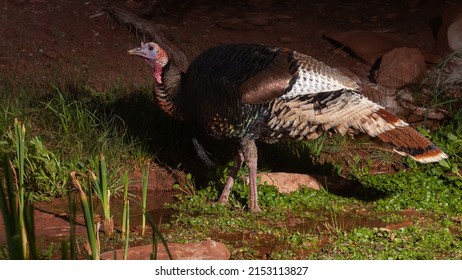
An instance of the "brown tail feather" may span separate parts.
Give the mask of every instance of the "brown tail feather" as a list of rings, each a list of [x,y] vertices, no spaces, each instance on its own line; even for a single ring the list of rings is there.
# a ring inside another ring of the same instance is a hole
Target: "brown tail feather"
[[[412,128],[408,126],[399,126],[394,129],[390,130],[378,135],[377,137],[386,143],[390,144],[398,154],[409,156],[416,160],[416,161],[425,163],[430,162],[435,162],[447,158],[447,155],[444,153],[436,146],[430,141],[418,132]]]

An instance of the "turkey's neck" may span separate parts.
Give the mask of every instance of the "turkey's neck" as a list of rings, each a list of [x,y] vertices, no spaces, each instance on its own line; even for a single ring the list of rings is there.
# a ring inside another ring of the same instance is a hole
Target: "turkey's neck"
[[[181,102],[180,97],[181,93],[182,73],[180,69],[173,60],[170,60],[168,64],[164,66],[161,70],[160,77],[159,81],[159,76],[155,76],[159,74],[159,69],[154,68],[154,77],[155,81],[154,86],[154,92],[156,100],[160,108],[165,112],[177,120],[182,121],[183,119],[181,109]]]

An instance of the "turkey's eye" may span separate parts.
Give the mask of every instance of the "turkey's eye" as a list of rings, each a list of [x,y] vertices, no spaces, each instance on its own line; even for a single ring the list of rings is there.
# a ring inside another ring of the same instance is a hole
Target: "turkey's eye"
[[[154,49],[153,46],[149,46],[148,50],[149,49],[151,51]]]

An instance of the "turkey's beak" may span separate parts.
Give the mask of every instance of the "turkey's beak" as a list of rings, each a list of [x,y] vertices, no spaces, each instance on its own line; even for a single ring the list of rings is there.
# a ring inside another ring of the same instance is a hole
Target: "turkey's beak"
[[[128,51],[128,54],[131,55],[138,55],[142,57],[147,57],[147,55],[146,51],[144,47],[137,47],[139,48],[135,48]]]

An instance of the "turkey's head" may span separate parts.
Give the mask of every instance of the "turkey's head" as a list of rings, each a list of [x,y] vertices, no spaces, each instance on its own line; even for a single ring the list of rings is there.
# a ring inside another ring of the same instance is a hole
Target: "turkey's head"
[[[154,68],[153,76],[157,83],[162,84],[162,70],[164,66],[168,63],[169,59],[168,55],[165,50],[161,48],[158,44],[152,42],[146,43],[141,42],[141,47],[135,48],[128,51],[129,55],[136,55],[140,56],[145,59],[145,60],[150,66]]]

